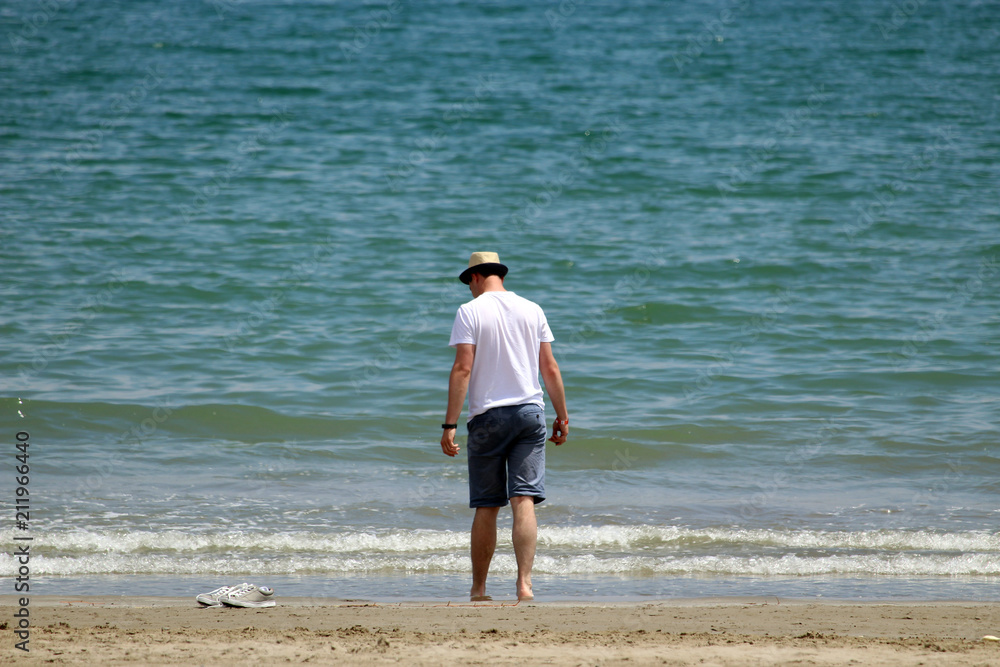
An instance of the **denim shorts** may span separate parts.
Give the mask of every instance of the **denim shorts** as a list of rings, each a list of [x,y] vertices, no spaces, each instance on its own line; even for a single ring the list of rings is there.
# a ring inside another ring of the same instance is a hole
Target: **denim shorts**
[[[535,403],[493,408],[471,419],[467,424],[469,435],[467,444],[470,494],[470,507],[502,507],[507,505],[509,498],[517,496],[531,496],[536,504],[544,501],[545,453],[546,428],[543,408]]]

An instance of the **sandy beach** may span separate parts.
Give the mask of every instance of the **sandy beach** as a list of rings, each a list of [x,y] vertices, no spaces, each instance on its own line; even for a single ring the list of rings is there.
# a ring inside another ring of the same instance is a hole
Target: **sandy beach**
[[[192,598],[144,597],[30,598],[30,652],[15,649],[18,599],[3,595],[5,640],[0,657],[18,664],[212,664],[234,660],[256,664],[301,663],[335,664],[478,665],[550,664],[555,665],[1000,665],[1000,642],[982,639],[986,635],[1000,635],[1000,605],[962,602],[898,603],[803,602],[773,598],[670,600],[624,604],[495,601],[491,603],[439,602],[393,604],[316,598],[286,598],[270,609],[201,608]]]

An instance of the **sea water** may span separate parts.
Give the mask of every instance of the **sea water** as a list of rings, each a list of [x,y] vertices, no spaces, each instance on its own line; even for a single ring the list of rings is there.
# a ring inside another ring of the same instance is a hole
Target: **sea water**
[[[472,251],[494,250],[511,269],[505,286],[546,309],[567,390],[572,430],[565,446],[548,446],[548,498],[540,507],[535,588],[549,599],[733,596],[995,600],[1000,568],[1000,198],[1000,8],[994,3],[724,1],[718,2],[360,2],[215,0],[188,2],[0,3],[0,296],[0,417],[5,505],[0,573],[17,573],[16,538],[31,536],[31,594],[139,593],[187,595],[243,580],[276,586],[280,594],[395,599],[461,599],[470,584],[466,457],[447,458],[438,445],[453,351],[446,345],[455,309],[471,295],[456,279]],[[17,433],[30,434],[29,522],[15,522]],[[512,595],[515,570],[505,510],[490,592]]]

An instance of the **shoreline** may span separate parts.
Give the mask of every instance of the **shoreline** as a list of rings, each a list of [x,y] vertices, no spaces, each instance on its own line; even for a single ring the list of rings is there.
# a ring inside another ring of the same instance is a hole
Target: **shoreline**
[[[566,577],[539,574],[534,578],[540,601],[578,603],[638,603],[706,598],[759,600],[768,599],[816,601],[889,602],[961,601],[991,603],[997,597],[992,595],[995,576],[911,577],[895,576],[725,577],[669,576],[632,578],[604,576]],[[366,599],[377,602],[462,600],[469,587],[468,572],[449,574],[367,574],[363,577],[334,574],[254,574],[250,575],[184,574],[160,575],[141,574],[37,575],[33,571],[32,590],[37,593],[82,596],[102,595],[175,596],[186,597],[249,578],[275,588],[282,597],[309,597],[331,599]],[[492,595],[513,595],[514,574],[500,573],[492,577],[489,585]]]
[[[765,606],[791,606],[920,607],[972,607],[995,608],[1000,612],[1000,598],[995,602],[979,600],[952,599],[948,600],[870,599],[860,600],[829,598],[823,599],[770,596],[717,596],[637,599],[626,597],[595,597],[579,600],[571,598],[537,599],[518,603],[514,597],[477,602],[454,598],[383,598],[379,597],[351,598],[324,596],[280,596],[276,597],[277,607],[348,607],[365,606],[383,608],[459,607],[468,606],[496,607],[500,606],[521,607],[535,606],[554,607],[612,607],[630,608],[649,606],[688,607]],[[113,607],[189,607],[200,609],[206,608],[195,601],[195,594],[188,596],[147,594],[135,595],[108,595],[0,594],[0,606],[15,606],[20,597],[30,597],[31,607],[66,608],[75,603]]]
[[[654,664],[691,665],[793,664],[840,665],[854,660],[863,665],[935,664],[968,666],[1000,663],[1000,642],[983,640],[983,635],[1000,635],[1000,603],[956,601],[871,602],[725,598],[663,599],[638,602],[553,602],[498,600],[488,603],[435,601],[390,603],[329,598],[278,597],[276,607],[267,609],[202,608],[190,597],[126,596],[35,596],[30,598],[30,652],[17,651],[11,622],[19,597],[2,595],[8,626],[0,656],[28,664],[126,664],[186,664],[215,654],[233,660],[252,647],[254,663],[317,661],[324,664],[481,664],[486,657],[491,664]]]

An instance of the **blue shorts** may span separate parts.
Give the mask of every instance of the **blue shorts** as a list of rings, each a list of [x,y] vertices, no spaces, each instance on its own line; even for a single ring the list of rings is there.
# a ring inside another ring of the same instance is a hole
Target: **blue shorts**
[[[493,408],[471,419],[467,424],[469,434],[467,443],[470,493],[470,508],[507,506],[509,498],[517,496],[532,496],[536,504],[544,501],[545,453],[546,428],[543,408],[535,403]]]

